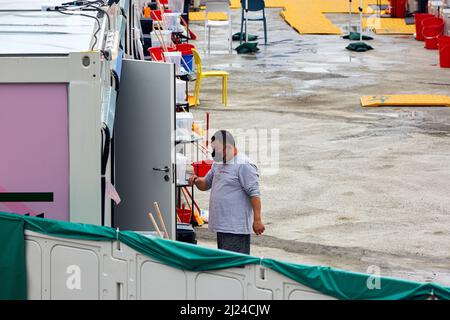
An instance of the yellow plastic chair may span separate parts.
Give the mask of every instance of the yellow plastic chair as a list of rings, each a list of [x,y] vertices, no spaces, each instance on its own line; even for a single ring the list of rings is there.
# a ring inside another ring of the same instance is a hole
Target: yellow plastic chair
[[[194,96],[195,100],[195,106],[199,106],[199,100],[200,90],[203,78],[212,77],[222,77],[222,103],[227,107],[228,97],[228,77],[229,73],[225,71],[202,71],[201,58],[198,52],[194,49],[192,49],[193,56],[197,71],[196,74],[196,80]]]

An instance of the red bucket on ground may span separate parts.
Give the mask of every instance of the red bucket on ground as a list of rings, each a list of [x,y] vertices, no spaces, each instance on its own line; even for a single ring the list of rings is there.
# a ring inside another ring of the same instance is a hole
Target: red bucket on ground
[[[450,37],[448,36],[440,36],[438,39],[439,54],[440,60],[440,67],[445,68],[450,68]]]
[[[197,162],[193,162],[192,165],[194,169],[194,173],[199,177],[204,177],[210,170],[214,161],[212,160],[204,160]]]
[[[423,20],[434,17],[432,14],[424,13],[417,13],[415,14],[414,15],[415,19],[416,35],[416,40],[420,41],[424,41],[425,39],[423,36],[422,32],[423,30],[423,26],[422,24]]]
[[[425,49],[438,49],[438,40],[439,36],[443,35],[444,27],[444,21],[440,18],[435,17],[431,17],[426,19],[422,21],[422,34],[425,40]]]

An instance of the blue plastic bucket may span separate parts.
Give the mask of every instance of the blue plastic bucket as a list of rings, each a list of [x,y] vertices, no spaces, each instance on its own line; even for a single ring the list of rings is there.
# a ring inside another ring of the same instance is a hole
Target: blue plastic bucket
[[[182,55],[182,59],[181,63],[183,67],[186,71],[191,72],[193,69],[193,54],[188,54],[186,55]]]

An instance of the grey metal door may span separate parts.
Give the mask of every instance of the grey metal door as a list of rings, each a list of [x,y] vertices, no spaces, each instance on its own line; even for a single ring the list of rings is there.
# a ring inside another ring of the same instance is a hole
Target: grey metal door
[[[176,218],[175,211],[175,150],[174,146],[175,106],[175,87],[174,66],[170,64],[133,60],[124,60],[123,64],[115,122],[114,138],[115,142],[115,184],[122,201],[114,209],[114,225],[122,230],[147,231],[155,230],[149,219],[148,213],[152,212],[156,220],[156,213],[153,206],[155,200],[159,204],[170,238],[175,239]]]

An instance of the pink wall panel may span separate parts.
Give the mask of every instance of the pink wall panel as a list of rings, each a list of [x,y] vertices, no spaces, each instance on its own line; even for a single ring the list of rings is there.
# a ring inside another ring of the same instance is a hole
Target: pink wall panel
[[[69,155],[68,132],[68,96],[66,84],[0,84],[0,193],[11,192],[54,192],[54,202],[0,202],[0,211],[12,212],[23,214],[29,212],[32,216],[44,212],[46,218],[62,220],[69,220]]]

